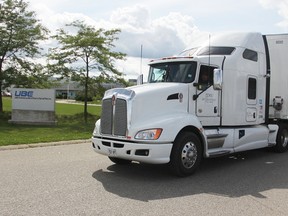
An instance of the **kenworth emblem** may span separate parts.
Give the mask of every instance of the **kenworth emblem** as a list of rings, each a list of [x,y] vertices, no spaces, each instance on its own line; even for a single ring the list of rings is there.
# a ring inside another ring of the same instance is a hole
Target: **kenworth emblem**
[[[116,96],[115,93],[112,97],[112,101],[110,102],[112,102],[112,106],[115,106],[116,100]]]

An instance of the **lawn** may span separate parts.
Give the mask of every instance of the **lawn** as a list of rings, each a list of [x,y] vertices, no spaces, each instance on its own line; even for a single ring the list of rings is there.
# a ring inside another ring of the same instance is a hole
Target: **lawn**
[[[58,122],[56,126],[43,126],[23,125],[9,124],[8,121],[11,117],[11,109],[12,105],[11,98],[6,98],[6,96],[3,100],[3,105],[4,113],[0,114],[0,146],[9,145],[24,144],[44,142],[50,142],[70,140],[81,139],[88,139],[91,137],[95,122],[99,118],[101,111],[101,107],[89,105],[88,107],[88,111],[89,115],[87,124],[86,122],[85,124],[83,115],[84,105],[56,103],[56,114]]]

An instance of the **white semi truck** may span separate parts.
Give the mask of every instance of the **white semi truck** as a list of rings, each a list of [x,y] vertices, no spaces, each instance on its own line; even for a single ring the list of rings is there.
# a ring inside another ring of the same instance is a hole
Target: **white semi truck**
[[[125,88],[119,88],[106,91],[102,103],[102,110],[101,119],[96,122],[92,140],[92,144],[95,151],[108,156],[113,163],[124,164],[134,161],[156,164],[168,164],[177,176],[186,176],[192,174],[198,167],[202,158],[221,156],[238,152],[261,148],[270,147],[279,152],[284,152],[288,150],[288,35],[262,35],[258,33],[229,33],[212,37],[204,44],[184,51],[177,56],[159,59],[151,61],[148,79],[148,83],[141,85]]]

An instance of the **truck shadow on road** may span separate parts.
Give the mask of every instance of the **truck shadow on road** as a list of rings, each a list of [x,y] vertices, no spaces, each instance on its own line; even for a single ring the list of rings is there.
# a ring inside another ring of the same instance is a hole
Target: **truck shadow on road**
[[[179,178],[171,175],[167,166],[161,165],[151,165],[135,163],[128,165],[112,165],[103,170],[97,170],[92,175],[97,181],[101,182],[107,191],[120,196],[132,199],[144,201],[172,198],[200,194],[213,194],[221,196],[234,197],[239,197],[249,195],[260,198],[266,198],[264,192],[271,189],[288,189],[288,162],[287,164],[288,153],[278,154],[271,152],[266,149],[241,153],[230,156],[210,159],[205,159],[202,163],[199,169],[194,175],[184,178]]]

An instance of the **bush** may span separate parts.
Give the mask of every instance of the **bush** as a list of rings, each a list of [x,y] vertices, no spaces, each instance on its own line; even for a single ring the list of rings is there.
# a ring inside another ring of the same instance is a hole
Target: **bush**
[[[85,95],[81,93],[79,94],[77,94],[75,98],[76,101],[85,101]],[[87,97],[87,101],[93,101],[93,96],[88,95]]]
[[[10,119],[11,119],[11,112],[10,111],[8,112],[4,111],[6,112],[2,112],[2,114],[0,111],[0,120],[7,121]]]
[[[56,94],[56,99],[64,99],[62,94],[58,94],[57,96]]]

